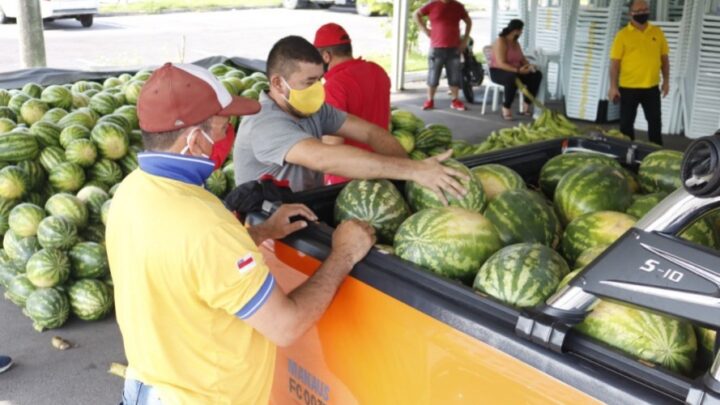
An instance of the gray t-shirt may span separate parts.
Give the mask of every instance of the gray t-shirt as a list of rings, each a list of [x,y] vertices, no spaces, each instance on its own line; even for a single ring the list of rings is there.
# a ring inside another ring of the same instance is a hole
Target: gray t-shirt
[[[310,117],[299,119],[283,111],[264,92],[260,99],[262,110],[255,115],[244,117],[239,127],[234,146],[233,157],[236,184],[239,185],[249,181],[255,181],[267,174],[278,180],[288,180],[293,191],[301,191],[323,186],[323,174],[298,165],[286,163],[285,158],[290,149],[298,142],[311,137],[320,139],[322,135],[336,134],[346,120],[347,114],[327,104],[323,105],[321,109]]]

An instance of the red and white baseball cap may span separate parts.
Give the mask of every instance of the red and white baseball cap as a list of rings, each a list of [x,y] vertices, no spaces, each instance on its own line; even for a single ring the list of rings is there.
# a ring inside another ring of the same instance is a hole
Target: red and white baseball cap
[[[260,104],[256,101],[248,98],[231,95],[216,77],[206,69],[195,65],[167,63],[154,72],[143,87],[138,99],[137,110],[140,129],[152,133],[173,131],[199,124],[214,116],[234,116],[251,115],[260,111]]]
[[[349,35],[343,27],[335,23],[329,23],[320,27],[316,32],[316,33],[313,45],[317,48],[322,48],[344,44],[349,44],[351,41]]]

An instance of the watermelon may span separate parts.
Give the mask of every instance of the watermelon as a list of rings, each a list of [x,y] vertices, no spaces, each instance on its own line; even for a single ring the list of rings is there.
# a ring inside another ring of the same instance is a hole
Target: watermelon
[[[152,74],[152,70],[141,70],[137,72],[136,72],[134,76],[132,77],[133,79],[145,81],[149,79]]]
[[[40,163],[46,171],[50,172],[56,167],[62,163],[66,161],[65,154],[62,148],[54,146],[50,146],[43,149],[38,159]]]
[[[49,216],[42,220],[38,227],[37,234],[37,239],[40,245],[46,249],[58,249],[63,250],[70,249],[77,241],[77,228],[73,222],[63,217]]]
[[[127,105],[121,107],[117,109],[114,113],[122,116],[130,122],[132,130],[139,129],[139,123],[137,114],[137,110],[135,106]]]
[[[231,77],[236,77],[240,79],[242,79],[246,77],[246,75],[243,71],[235,69],[231,69],[222,76],[226,78]]]
[[[588,265],[603,253],[610,245],[598,245],[585,250],[578,257],[575,262],[575,268],[577,269],[586,267]]]
[[[418,124],[418,120],[416,116],[410,112],[401,110],[396,110],[391,113],[391,123],[393,131],[398,130],[405,130],[413,134],[417,132],[419,128]]]
[[[13,123],[18,124],[18,119],[17,114],[14,110],[9,107],[0,107],[0,118],[10,119]]]
[[[123,83],[119,78],[115,77],[108,77],[103,83],[103,88],[108,89],[122,85]]]
[[[264,82],[268,82],[268,78],[265,73],[257,71],[255,72],[254,72],[248,77],[251,77],[255,79],[256,80]]]
[[[69,289],[68,293],[72,312],[79,318],[83,320],[100,320],[112,311],[113,302],[112,291],[109,286],[101,281],[92,279],[82,279],[73,284]]]
[[[99,279],[104,277],[108,274],[109,270],[106,250],[104,246],[95,242],[80,242],[73,247],[69,252],[69,256],[72,263],[72,275],[74,279],[91,278],[95,278]]]
[[[455,207],[425,209],[409,217],[400,227],[395,235],[394,246],[397,255],[401,258],[433,271],[439,275],[470,284],[481,265],[494,253],[502,247],[502,243],[492,223],[481,214]]]
[[[397,140],[406,152],[408,153],[412,152],[415,147],[415,141],[414,134],[406,130],[399,129],[392,133],[393,137]]]
[[[31,160],[38,157],[40,150],[40,146],[37,137],[17,132],[10,132],[0,135],[0,161],[7,162],[17,162],[25,160]]]
[[[125,98],[128,104],[136,105],[142,88],[145,82],[137,80],[135,80],[130,82],[125,86],[124,93]]]
[[[17,167],[24,171],[26,175],[28,183],[28,188],[31,190],[36,190],[42,187],[45,183],[47,176],[42,166],[38,160],[28,160],[17,163]]]
[[[113,94],[105,91],[93,95],[90,100],[89,107],[91,109],[101,116],[110,114],[121,105]]]
[[[633,197],[632,203],[626,211],[627,214],[639,219],[646,215],[649,211],[661,202],[668,194],[661,192],[643,195],[637,195]]]
[[[52,108],[43,116],[42,121],[49,122],[53,124],[57,124],[62,118],[68,114],[68,111],[61,108]]]
[[[698,356],[697,354],[698,365],[700,369],[706,369],[713,363],[714,359],[717,331],[710,329],[696,326],[694,327],[698,344]]]
[[[5,89],[0,88],[0,107],[5,106],[7,106],[9,102],[11,97],[12,97],[9,91]]]
[[[629,185],[630,189],[633,194],[640,193],[641,189],[639,182],[638,176],[633,172],[622,166],[621,170]]]
[[[31,82],[26,84],[22,87],[21,91],[26,94],[33,98],[39,99],[40,98],[42,94],[43,88],[42,86],[36,83]]]
[[[525,189],[516,189],[506,191],[490,202],[483,215],[494,224],[504,245],[526,242],[536,242],[554,248],[559,244],[562,233],[561,223],[548,201],[539,193]]]
[[[639,177],[642,190],[646,193],[664,192],[669,193],[682,186],[682,181],[680,175],[683,153],[671,150],[660,150],[651,153],[642,160],[639,170]]]
[[[30,133],[36,136],[40,145],[44,147],[47,146],[59,146],[59,137],[62,129],[57,125],[49,121],[39,121],[30,126]]]
[[[244,86],[240,78],[234,78],[224,78],[220,80],[222,84],[230,94],[234,95],[238,95],[244,90]]]
[[[94,242],[104,244],[105,240],[105,228],[103,224],[90,224],[81,232],[80,236],[83,241]]]
[[[22,238],[36,235],[39,224],[46,215],[45,211],[40,207],[34,204],[28,203],[22,203],[17,205],[10,211],[9,220],[9,227],[17,236]]]
[[[36,288],[28,279],[24,274],[20,274],[10,281],[4,296],[19,307],[24,307],[27,299]]]
[[[16,128],[16,125],[14,121],[8,118],[0,118],[0,134],[6,133],[11,131]]]
[[[46,103],[40,100],[36,99],[29,99],[23,103],[20,109],[20,115],[25,123],[32,125],[37,122],[40,121],[45,114],[50,108]]]
[[[22,92],[19,92],[12,96],[8,103],[8,107],[13,110],[16,114],[20,115],[20,109],[24,103],[32,98],[28,95]]]
[[[257,100],[259,99],[259,94],[256,90],[250,89],[248,89],[244,91],[240,94],[243,97],[252,99]]]
[[[17,199],[23,197],[29,190],[29,181],[26,172],[17,166],[7,166],[0,170],[0,198],[8,200]]]
[[[100,93],[100,90],[94,89],[89,89],[85,91],[82,94],[88,98],[88,100],[98,93]],[[88,107],[89,105],[89,100],[88,102]]]
[[[74,108],[78,109],[84,107],[88,107],[89,105],[90,100],[90,96],[85,94],[75,93],[73,93],[73,99],[72,103]]]
[[[77,192],[77,198],[85,204],[88,210],[90,217],[94,219],[100,219],[103,205],[110,197],[108,193],[104,189],[97,186],[87,185]]]
[[[60,328],[67,320],[70,312],[70,305],[67,296],[63,293],[53,288],[42,288],[34,291],[27,297],[24,312],[27,316],[33,320],[33,326],[39,333],[46,329]]]
[[[91,140],[87,139],[80,139],[70,142],[65,151],[65,157],[68,162],[74,163],[82,167],[90,167],[95,163],[98,153],[97,148]]]
[[[2,198],[0,198],[0,235],[4,234],[9,228],[9,216],[11,211],[20,201],[14,199],[10,200]]]
[[[262,81],[258,81],[260,82],[256,82],[252,87],[252,91],[253,89],[259,93],[269,91],[270,86],[268,82]]]
[[[33,285],[40,288],[50,288],[64,283],[68,280],[70,273],[70,260],[64,252],[56,249],[42,249],[31,256],[26,265],[26,275]]]
[[[559,293],[562,289],[562,288],[566,286],[585,269],[583,268],[576,268],[578,269],[572,271],[562,278],[557,288],[556,294],[557,293]]]
[[[45,88],[42,93],[41,99],[48,104],[53,107],[61,108],[67,110],[71,109],[73,107],[72,102],[73,100],[71,91],[61,86],[56,85],[52,85]]]
[[[415,138],[415,147],[420,150],[427,151],[437,148],[448,149],[452,139],[452,134],[450,130],[447,126],[440,124],[428,124],[427,126],[418,132]]]
[[[58,123],[63,129],[73,125],[79,125],[84,127],[88,130],[91,130],[95,124],[95,120],[93,116],[88,112],[84,110],[78,109],[78,110],[71,112],[62,118]]]
[[[636,219],[624,213],[609,211],[601,211],[584,215],[573,220],[566,229],[561,243],[563,252],[565,257],[571,265],[575,264],[577,259],[581,253],[590,248],[605,245],[610,245],[634,225]]]
[[[40,246],[36,237],[27,237],[23,238],[19,237],[10,230],[5,233],[3,240],[3,247],[7,255],[14,263],[18,268],[20,272],[24,272],[26,263],[32,255],[40,249]]]
[[[257,81],[252,77],[246,77],[242,79],[241,78],[242,87],[246,90],[251,90],[255,83],[257,83]]]
[[[720,238],[714,226],[708,217],[703,217],[681,233],[679,237],[688,241],[713,249],[720,249]]]
[[[57,217],[62,217],[70,221],[79,229],[83,228],[87,225],[89,213],[85,203],[79,198],[74,195],[67,193],[58,193],[49,198],[45,205],[45,210],[51,215]]]
[[[234,168],[232,164],[230,164],[225,166],[222,170],[225,175],[228,186],[228,190],[232,190],[236,187],[234,175]]]
[[[628,354],[634,357],[663,366],[669,370],[685,374],[689,374],[693,367],[697,349],[697,343],[692,324],[619,304],[601,301],[594,308],[587,316],[584,321],[574,328],[580,332]]]
[[[560,219],[566,224],[585,214],[601,211],[612,211],[625,212],[632,203],[632,196],[628,182],[619,169],[600,164],[592,164],[587,166],[576,168],[565,174],[557,186],[554,200]]]
[[[139,167],[137,158],[137,154],[141,151],[138,147],[134,146],[130,146],[128,152],[124,157],[117,161],[122,169],[124,175],[127,175]],[[223,185],[219,178],[217,180],[217,187],[222,187]],[[228,191],[230,189],[226,183],[225,187]]]
[[[102,205],[101,210],[101,221],[103,225],[107,225],[107,221],[110,208],[112,199],[109,199]]]
[[[558,253],[545,245],[534,243],[522,243],[508,246],[502,249],[489,258],[482,266],[476,276],[473,285],[474,289],[497,299],[503,303],[517,307],[531,307],[543,302],[555,292],[560,280],[569,273],[568,265]]]
[[[526,189],[525,183],[522,177],[515,171],[505,166],[498,164],[488,164],[471,168],[473,174],[482,185],[482,187],[490,202],[504,191],[518,189]]]
[[[144,148],[143,144],[142,131],[138,130],[133,130],[129,135],[130,144],[139,148],[142,149]]]
[[[7,257],[3,251],[3,257],[0,261],[0,286],[7,288],[9,284],[17,275],[21,274],[18,268],[12,260]]]
[[[124,130],[126,134],[133,130],[132,123],[125,116],[118,114],[112,113],[114,114],[107,115],[102,117],[98,120],[96,125],[100,123],[108,122],[119,126]]]
[[[101,122],[95,126],[91,133],[91,138],[97,145],[101,156],[108,159],[115,160],[122,158],[128,152],[129,141],[127,133],[119,126],[115,124],[107,122]]]
[[[213,194],[220,198],[224,196],[227,191],[227,182],[224,173],[220,170],[214,170],[205,182],[205,188]]]
[[[223,76],[224,75],[231,69],[232,69],[230,66],[220,63],[210,66],[208,69],[211,73],[217,77]]]
[[[80,139],[90,139],[90,131],[86,127],[81,125],[76,124],[65,127],[61,132],[59,136],[59,143],[62,148],[67,148],[72,141]]]
[[[467,194],[459,200],[445,192],[445,196],[450,206],[464,208],[476,212],[482,212],[485,207],[486,201],[486,196],[481,185],[466,166],[455,160],[449,159],[443,162],[443,165],[453,168],[468,176],[468,179],[461,181],[462,186],[467,190]],[[443,203],[434,191],[417,183],[412,181],[407,181],[405,190],[407,198],[411,208],[416,212],[427,208],[442,207]]]
[[[80,93],[82,93],[92,88],[90,82],[82,80],[76,82],[71,85],[71,92]]]
[[[81,188],[85,181],[85,174],[81,166],[70,162],[63,162],[53,168],[49,174],[49,182],[53,188],[59,191],[71,192],[75,192]]]
[[[417,150],[413,150],[409,155],[409,158],[413,160],[423,160],[428,158],[429,157],[425,152],[415,149]]]
[[[336,223],[351,219],[356,219],[367,222],[375,228],[379,241],[385,243],[392,243],[393,239],[398,228],[410,215],[410,210],[402,195],[389,180],[352,180],[342,189],[335,202],[334,215]]]
[[[564,175],[573,169],[586,166],[592,164],[602,164],[619,169],[621,169],[620,164],[612,158],[602,155],[590,153],[572,153],[568,154],[562,154],[554,157],[544,164],[540,172],[539,185],[542,190],[548,198],[553,198],[555,194],[555,189]]]
[[[90,179],[98,181],[110,187],[120,182],[123,178],[123,173],[121,168],[118,163],[108,159],[99,159],[89,170]]]

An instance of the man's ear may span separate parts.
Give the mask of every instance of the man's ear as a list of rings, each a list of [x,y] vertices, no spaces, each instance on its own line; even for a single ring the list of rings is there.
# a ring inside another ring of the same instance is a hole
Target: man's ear
[[[331,53],[327,51],[323,51],[322,53],[321,51],[321,56],[325,64],[329,64],[331,61],[332,57]]]
[[[204,153],[202,149],[200,138],[203,136],[200,134],[201,128],[193,126],[189,128],[184,134],[182,138],[186,139],[187,144],[189,147],[189,151],[191,155],[196,156],[200,156]]]
[[[271,88],[274,88],[275,92],[282,94],[284,93],[284,90],[285,86],[283,80],[281,76],[277,74],[272,74],[269,79],[269,83]]]

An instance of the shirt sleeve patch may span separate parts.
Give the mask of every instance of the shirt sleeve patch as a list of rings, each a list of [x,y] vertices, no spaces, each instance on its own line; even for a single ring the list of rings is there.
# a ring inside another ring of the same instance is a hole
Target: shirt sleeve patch
[[[239,318],[244,320],[252,316],[266,302],[275,286],[275,280],[272,274],[268,273],[267,277],[258,291],[235,315]]]
[[[241,274],[245,274],[256,267],[257,263],[251,253],[249,253],[238,260],[236,264],[238,270]]]

